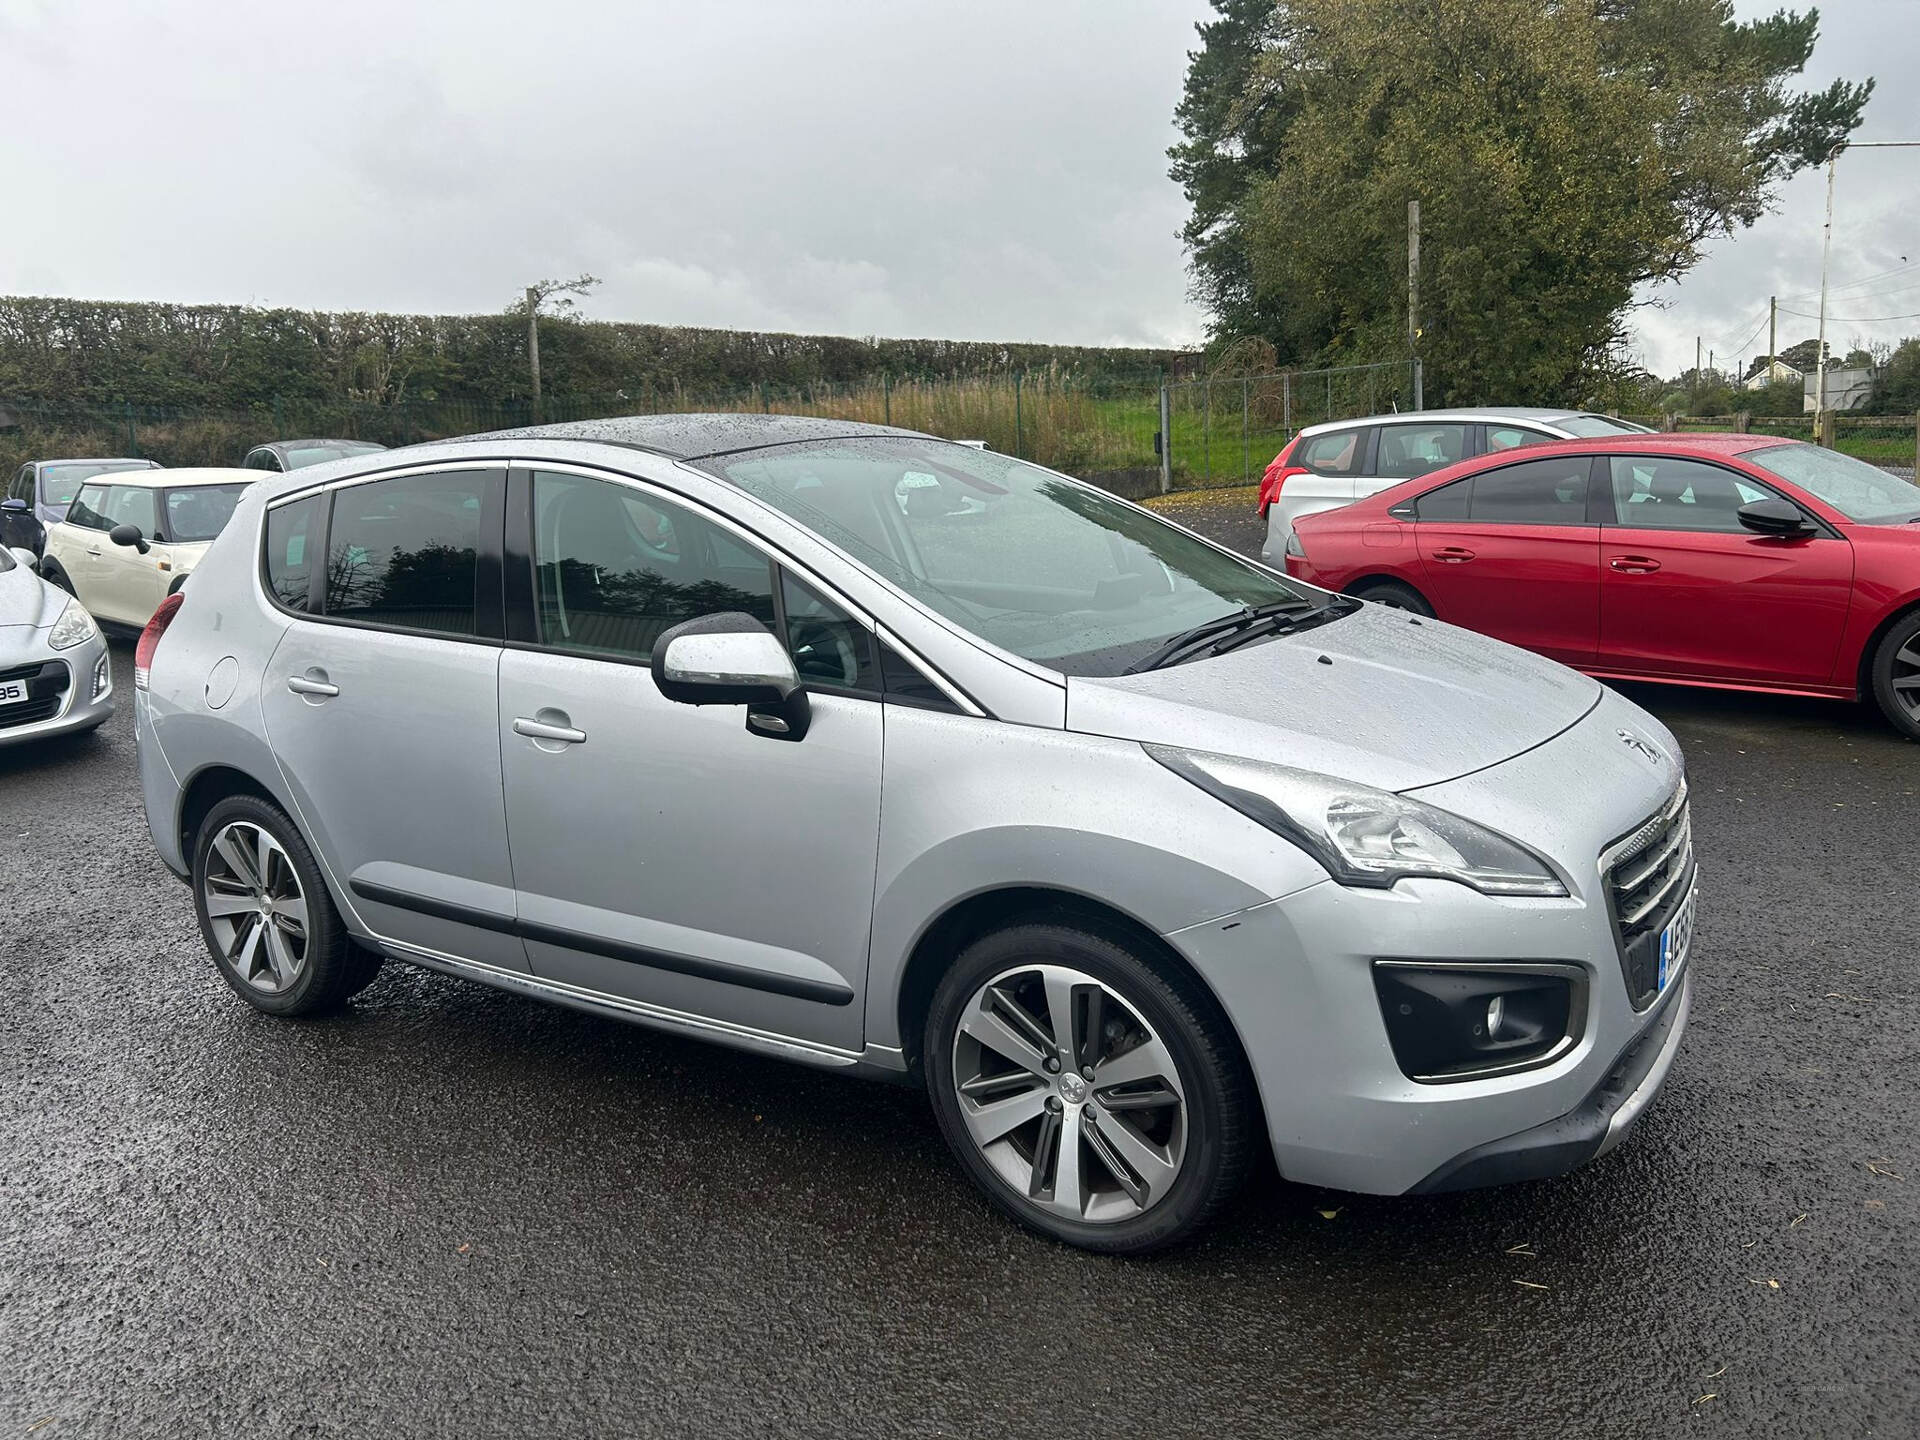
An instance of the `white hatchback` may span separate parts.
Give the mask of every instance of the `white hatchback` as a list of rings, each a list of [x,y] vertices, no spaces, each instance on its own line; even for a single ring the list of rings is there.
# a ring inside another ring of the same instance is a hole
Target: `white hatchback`
[[[86,482],[75,495],[65,518],[49,527],[41,571],[46,579],[78,597],[99,620],[130,627],[143,627],[163,599],[177,590],[226,523],[246,488],[260,477],[244,469],[211,467],[148,470],[104,474]]]
[[[1550,440],[1645,432],[1647,428],[1603,414],[1516,406],[1387,414],[1304,427],[1265,470],[1258,508],[1268,527],[1260,556],[1272,566],[1283,566],[1294,522],[1301,516],[1343,506],[1405,481],[1468,458]]]

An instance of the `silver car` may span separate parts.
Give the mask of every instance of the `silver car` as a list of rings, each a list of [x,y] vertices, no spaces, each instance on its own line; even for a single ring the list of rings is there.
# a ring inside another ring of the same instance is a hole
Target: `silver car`
[[[896,429],[786,417],[678,416],[558,425],[397,451],[261,481],[142,638],[135,704],[144,802],[161,859],[185,880],[220,975],[258,1010],[290,1016],[331,1008],[395,959],[592,1012],[801,1062],[923,1084],[961,1167],[1017,1221],[1091,1250],[1143,1252],[1185,1237],[1219,1208],[1262,1143],[1288,1179],[1383,1194],[1435,1191],[1560,1173],[1619,1142],[1663,1082],[1687,1020],[1695,874],[1681,752],[1658,721],[1594,681],[1504,643],[1294,582],[1095,488],[1007,457]]]
[[[1337,508],[1464,459],[1554,440],[1647,432],[1647,427],[1602,414],[1542,407],[1483,407],[1388,414],[1325,423],[1303,428],[1265,470],[1258,505],[1267,526],[1261,557],[1276,567],[1282,566],[1294,522],[1301,516]]]
[[[114,713],[109,648],[85,605],[40,577],[33,552],[23,548],[0,548],[0,746],[95,729]]]

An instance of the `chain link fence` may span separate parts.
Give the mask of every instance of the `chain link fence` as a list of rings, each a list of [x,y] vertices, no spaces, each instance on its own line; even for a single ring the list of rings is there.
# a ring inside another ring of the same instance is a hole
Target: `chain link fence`
[[[1913,415],[1871,415],[1834,411],[1829,416],[1830,423],[1832,448],[1912,479],[1920,459],[1920,418]],[[1811,413],[1781,416],[1743,415],[1626,417],[1661,428],[1686,433],[1708,433],[1741,432],[1816,443],[1817,438]]]
[[[1413,368],[1410,362],[1383,362],[1318,370],[1296,370],[1244,376],[1218,376],[1168,385],[1170,481],[1177,488],[1245,485],[1257,482],[1268,464],[1301,428],[1326,421],[1357,418],[1389,411],[1413,409]]]

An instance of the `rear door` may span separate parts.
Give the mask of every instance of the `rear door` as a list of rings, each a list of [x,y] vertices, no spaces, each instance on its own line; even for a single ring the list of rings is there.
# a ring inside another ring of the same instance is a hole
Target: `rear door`
[[[1606,462],[1608,510],[1602,548],[1600,667],[1630,672],[1781,685],[1818,685],[1830,682],[1851,597],[1853,561],[1850,543],[1823,527],[1809,537],[1762,536],[1746,529],[1737,518],[1740,505],[1778,494],[1753,477],[1710,462],[1682,457],[1621,455]]]
[[[1416,506],[1416,531],[1425,590],[1441,618],[1574,665],[1592,665],[1598,648],[1600,527],[1589,516],[1593,459],[1586,455],[1559,455],[1491,468],[1422,496]]]
[[[1356,479],[1355,499],[1365,498],[1410,479],[1417,478],[1470,457],[1477,452],[1474,424],[1456,421],[1403,421],[1379,425],[1374,459],[1366,474]]]

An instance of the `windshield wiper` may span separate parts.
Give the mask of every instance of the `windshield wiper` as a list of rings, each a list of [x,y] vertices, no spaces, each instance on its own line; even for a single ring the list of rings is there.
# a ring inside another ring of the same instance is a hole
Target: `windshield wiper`
[[[1154,670],[1172,662],[1187,651],[1223,636],[1231,635],[1261,622],[1301,616],[1307,607],[1303,601],[1288,601],[1248,607],[1197,625],[1174,635],[1148,655],[1124,669],[1121,674],[1128,675]]]
[[[1257,640],[1298,633],[1336,620],[1359,609],[1362,602],[1349,596],[1336,596],[1325,605],[1310,610],[1303,614],[1275,615],[1232,632],[1208,649],[1208,656],[1220,655]]]

